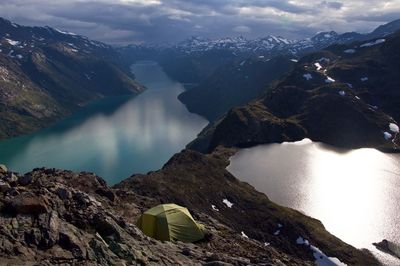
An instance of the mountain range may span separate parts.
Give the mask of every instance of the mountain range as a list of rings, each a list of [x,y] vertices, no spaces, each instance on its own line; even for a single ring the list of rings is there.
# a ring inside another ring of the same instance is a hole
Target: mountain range
[[[265,37],[261,37],[254,39],[247,39],[243,36],[235,37],[230,37],[215,39],[211,39],[198,36],[193,36],[183,41],[174,44],[154,45],[131,45],[127,47],[135,49],[146,48],[156,50],[167,50],[171,49],[183,53],[191,54],[208,52],[214,50],[230,50],[235,56],[246,55],[260,55],[258,54],[270,55],[285,54],[300,55],[304,53],[321,49],[333,44],[344,44],[356,41],[362,41],[387,35],[392,33],[400,29],[400,20],[396,20],[380,26],[371,32],[366,34],[354,32],[348,32],[340,34],[334,31],[320,32],[310,38],[293,40],[278,36],[269,35]]]
[[[400,55],[398,49],[400,42],[400,33],[394,33],[383,38],[343,45],[335,45],[323,50],[304,56],[292,71],[280,80],[277,85],[258,98],[254,99],[244,106],[231,109],[226,115],[205,129],[198,139],[188,147],[210,152],[220,145],[230,147],[248,147],[263,143],[268,143],[300,140],[306,138],[342,147],[350,148],[371,147],[394,151],[398,149],[400,143],[398,121],[400,121],[400,93],[399,89],[400,81],[398,74],[400,70]]]

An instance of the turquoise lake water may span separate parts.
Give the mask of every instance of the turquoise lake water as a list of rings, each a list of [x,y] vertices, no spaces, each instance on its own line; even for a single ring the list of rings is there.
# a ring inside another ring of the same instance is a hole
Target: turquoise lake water
[[[24,173],[41,166],[80,171],[94,172],[105,179],[110,184],[114,184],[135,173],[145,173],[149,171],[159,169],[171,156],[185,147],[206,125],[208,121],[197,115],[189,113],[183,104],[176,98],[184,89],[183,85],[169,78],[158,64],[151,62],[139,62],[131,66],[138,80],[149,89],[135,97],[114,97],[101,100],[84,108],[72,116],[51,127],[32,134],[11,139],[0,142],[0,163],[5,164],[14,171]]]

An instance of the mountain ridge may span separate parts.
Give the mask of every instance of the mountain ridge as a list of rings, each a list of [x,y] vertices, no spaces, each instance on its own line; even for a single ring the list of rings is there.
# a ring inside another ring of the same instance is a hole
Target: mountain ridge
[[[77,35],[60,31],[49,27],[27,27],[18,25],[4,19],[0,19],[0,88],[0,139],[25,134],[46,126],[70,114],[93,100],[108,96],[136,94],[145,89],[134,80],[134,75],[118,62],[119,55],[111,46]]]

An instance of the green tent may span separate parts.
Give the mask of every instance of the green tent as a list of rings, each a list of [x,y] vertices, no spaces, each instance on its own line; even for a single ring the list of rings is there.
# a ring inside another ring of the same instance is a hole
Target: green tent
[[[137,223],[137,225],[146,235],[159,240],[168,241],[194,242],[204,238],[203,227],[194,220],[187,208],[179,206],[175,204],[162,204],[148,210],[142,214]]]

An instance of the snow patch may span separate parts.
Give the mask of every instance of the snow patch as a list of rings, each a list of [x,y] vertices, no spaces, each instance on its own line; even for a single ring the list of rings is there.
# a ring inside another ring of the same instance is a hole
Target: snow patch
[[[347,86],[352,89],[353,87],[354,86],[350,83],[346,83]]]
[[[76,36],[77,34],[70,32],[62,31],[58,29],[55,28],[56,31],[62,34]]]
[[[305,239],[304,238],[299,236],[296,241],[297,244],[302,245],[307,245],[307,246],[309,245],[309,241]]]
[[[369,78],[367,77],[363,77],[359,79],[363,82],[368,81]]]
[[[241,236],[248,239],[249,238],[242,230],[241,232]]]
[[[321,64],[317,62],[315,63],[314,64],[314,65],[317,69],[317,71],[321,70],[322,68]]]
[[[241,62],[240,65],[241,66],[242,66],[247,62],[245,60]]]
[[[342,90],[338,92],[340,94],[338,95],[345,96],[346,95],[345,91]]]
[[[358,100],[362,99],[360,97],[356,96],[354,97]]]
[[[5,38],[5,39],[10,45],[15,46],[19,45],[20,43],[21,42],[10,39]]]
[[[296,59],[290,59],[291,61],[297,63],[299,61]]]
[[[385,132],[383,133],[385,140],[390,140],[392,138],[392,134],[389,133],[389,132]]]
[[[390,123],[389,126],[390,131],[392,131],[394,133],[399,133],[399,127],[398,125],[394,123]]]
[[[328,63],[330,62],[330,59],[325,57],[321,57],[323,58],[318,59],[318,62],[323,62],[324,61]]]
[[[24,57],[20,54],[19,54],[17,55],[16,56],[17,59],[22,59]]]
[[[346,266],[348,265],[342,262],[337,258],[333,257],[329,257],[317,247],[312,245],[310,245],[309,241],[300,236],[299,236],[296,241],[297,245],[302,245],[309,246],[311,251],[313,252],[313,257],[314,255],[316,265],[321,266]]]
[[[333,257],[329,257],[324,254],[321,250],[316,247],[311,245],[310,248],[313,252],[314,258],[316,259],[315,261],[316,265],[321,266],[346,266],[348,265],[342,262],[338,259]]]
[[[387,40],[384,39],[378,39],[376,40],[371,42],[365,43],[360,46],[361,48],[365,47],[369,47],[383,43]]]
[[[211,205],[211,206],[213,210],[218,212],[219,210],[215,205]]]
[[[222,202],[229,208],[233,208],[231,207],[235,204],[231,203],[228,199],[223,199],[223,201]]]
[[[332,83],[336,81],[332,78],[328,76],[327,77],[325,81],[325,83]]]
[[[275,237],[276,236],[280,234],[280,230],[278,228],[278,230],[274,232]]]
[[[307,81],[312,79],[313,78],[311,74],[309,73],[305,74],[303,76]]]
[[[354,49],[346,49],[348,50],[344,50],[344,53],[349,54],[353,54],[357,51]]]
[[[264,56],[258,56],[259,59],[264,59],[266,57]]]

